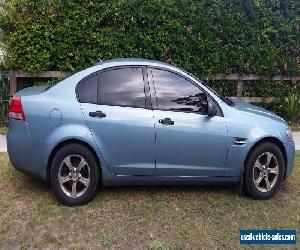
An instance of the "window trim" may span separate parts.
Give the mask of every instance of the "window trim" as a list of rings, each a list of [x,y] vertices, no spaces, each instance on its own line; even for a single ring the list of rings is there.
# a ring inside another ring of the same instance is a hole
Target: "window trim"
[[[120,66],[116,66],[110,67],[96,71],[82,78],[77,84],[75,90],[77,101],[80,103],[87,103],[99,105],[112,106],[122,107],[135,108],[148,109],[152,109],[152,103],[150,97],[150,88],[148,82],[148,77],[146,67],[145,65],[122,65]],[[104,72],[120,69],[124,69],[125,68],[138,68],[142,69],[143,82],[144,86],[145,106],[146,107],[137,107],[125,105],[118,105],[102,103],[100,102],[98,92],[99,94],[99,85],[101,84],[100,77],[101,79],[100,74]],[[91,77],[96,74],[97,74],[97,102],[85,102],[80,100],[79,95],[79,89],[80,87],[87,78]]]
[[[207,117],[207,113],[203,113],[192,111],[172,110],[158,108],[158,105],[156,92],[155,85],[153,77],[152,69],[156,69],[165,71],[171,73],[175,74],[180,77],[181,77],[187,81],[192,84],[208,96],[207,97],[208,101],[212,101],[217,108],[218,112],[217,112],[216,116],[224,117],[223,111],[222,110],[220,106],[210,94],[200,86],[191,79],[180,73],[167,68],[155,66],[147,66],[147,71],[151,73],[149,74],[148,72],[148,83],[150,87],[150,91],[153,110],[167,111],[171,112],[192,113],[202,115],[206,115]]]
[[[191,79],[184,75],[179,72],[173,70],[162,66],[143,65],[137,64],[127,65],[114,66],[102,69],[91,73],[80,80],[77,84],[75,88],[76,98],[79,103],[87,103],[99,105],[114,106],[121,107],[138,108],[152,110],[157,110],[173,112],[192,113],[202,115],[208,115],[197,112],[192,111],[168,110],[158,109],[156,101],[155,103],[156,95],[154,89],[155,89],[152,74],[152,69],[156,69],[163,70],[168,72],[173,73],[183,78],[200,89],[202,91],[208,95],[210,101],[212,101],[217,108],[218,112],[216,116],[224,117],[224,114],[220,106],[216,100],[205,90]],[[84,102],[80,101],[78,93],[78,89],[81,83],[87,78],[95,74],[99,75],[98,74],[105,71],[122,68],[126,68],[127,67],[137,67],[142,68],[144,85],[144,91],[146,102],[146,108],[136,107],[115,105],[103,104],[99,103],[98,98],[98,75],[97,78],[97,103],[89,102]],[[156,107],[154,104],[156,103]]]

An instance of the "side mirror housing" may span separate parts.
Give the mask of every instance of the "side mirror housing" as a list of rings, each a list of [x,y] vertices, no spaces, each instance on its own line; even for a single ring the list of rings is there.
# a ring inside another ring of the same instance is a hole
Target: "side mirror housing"
[[[218,111],[217,110],[216,106],[210,101],[208,103],[208,110],[207,115],[210,117],[212,117],[216,115]]]

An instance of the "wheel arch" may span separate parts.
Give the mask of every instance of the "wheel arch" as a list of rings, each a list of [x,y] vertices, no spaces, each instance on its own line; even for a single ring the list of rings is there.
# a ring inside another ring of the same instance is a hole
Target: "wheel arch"
[[[51,165],[54,157],[57,152],[63,147],[69,144],[71,144],[75,143],[80,144],[84,146],[90,150],[94,156],[96,160],[100,170],[100,179],[102,182],[101,165],[98,156],[96,153],[96,152],[92,146],[86,142],[78,139],[68,139],[63,141],[62,141],[55,146],[52,150],[48,159],[47,167],[46,172],[46,177],[47,181],[50,181],[51,177]]]
[[[246,164],[251,154],[257,146],[258,146],[264,143],[269,142],[273,143],[279,147],[283,155],[285,166],[284,178],[286,177],[287,165],[287,153],[285,149],[284,145],[278,138],[274,137],[264,137],[259,140],[252,146],[247,154],[247,155],[244,162],[243,175],[245,174],[245,169],[247,164]]]

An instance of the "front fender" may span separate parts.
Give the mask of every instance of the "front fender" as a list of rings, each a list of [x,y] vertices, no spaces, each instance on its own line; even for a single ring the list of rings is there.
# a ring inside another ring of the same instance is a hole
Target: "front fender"
[[[232,138],[232,142],[228,149],[228,153],[227,157],[226,166],[225,176],[241,176],[241,173],[243,173],[245,160],[248,154],[255,144],[263,140],[268,138],[273,139],[280,141],[283,145],[286,141],[285,134],[280,131],[285,131],[284,127],[279,129],[274,126],[263,126],[260,124],[249,129],[249,125],[241,122],[237,125],[229,124],[228,129],[228,135]],[[234,144],[235,138],[243,138],[246,143],[241,145]]]

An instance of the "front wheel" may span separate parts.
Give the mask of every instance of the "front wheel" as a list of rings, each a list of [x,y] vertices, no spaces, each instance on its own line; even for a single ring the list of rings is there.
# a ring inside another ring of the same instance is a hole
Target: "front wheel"
[[[99,182],[99,167],[97,161],[91,151],[83,145],[77,144],[70,144],[61,148],[55,155],[52,162],[51,171],[51,183],[54,195],[60,202],[66,205],[71,206],[83,205],[90,201],[95,193]]]
[[[249,157],[246,163],[245,178],[245,185],[246,189],[250,196],[256,199],[268,199],[274,196],[279,190],[283,182],[284,177],[285,165],[282,153],[279,147],[272,143],[267,142],[260,145],[255,148]]]

